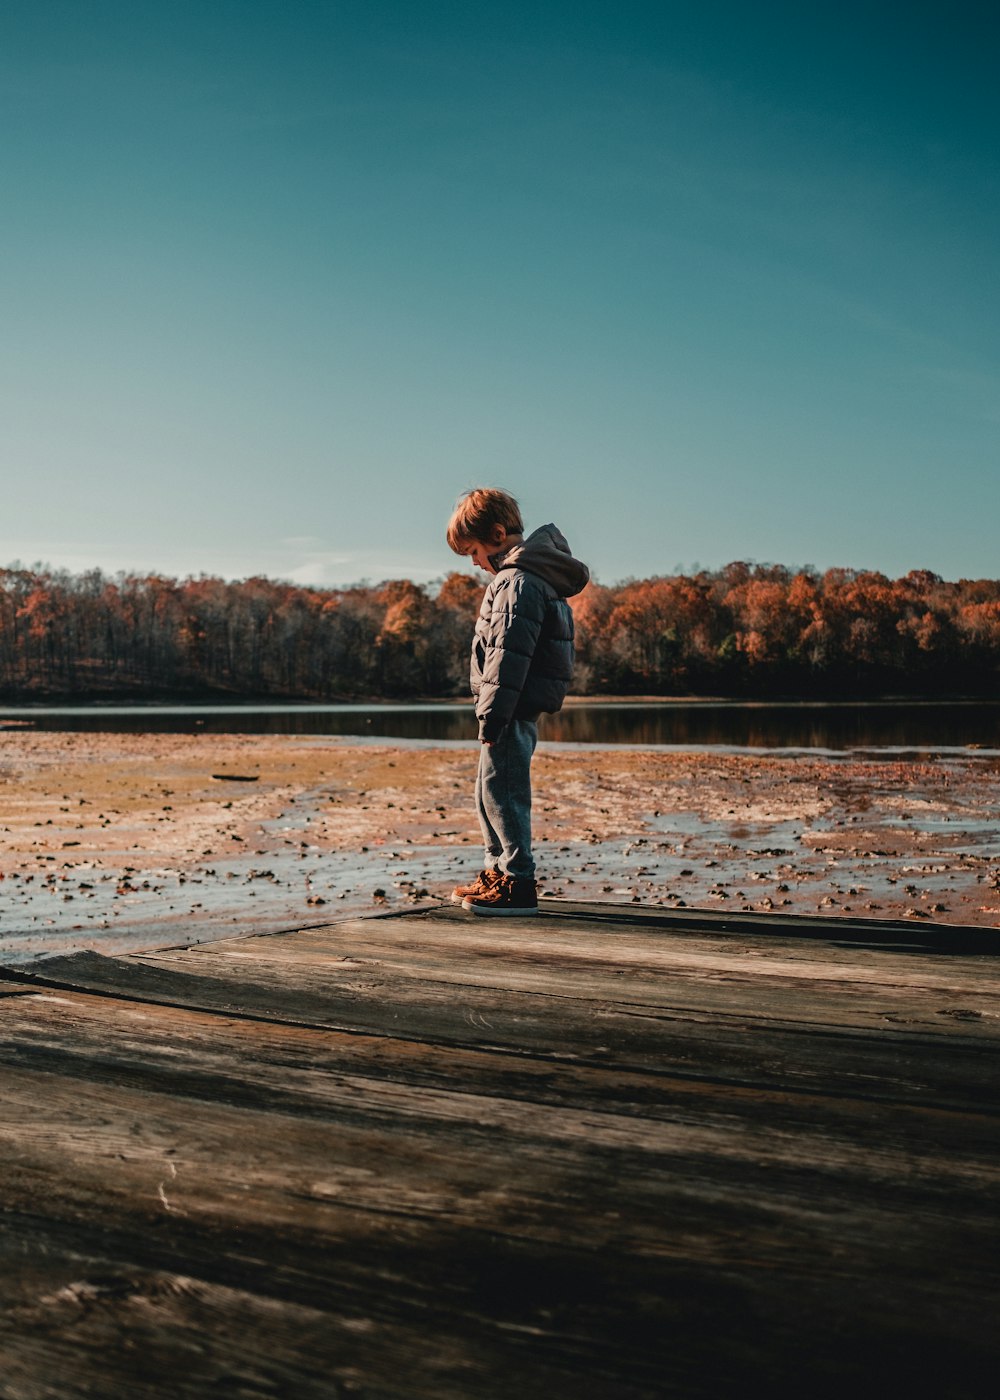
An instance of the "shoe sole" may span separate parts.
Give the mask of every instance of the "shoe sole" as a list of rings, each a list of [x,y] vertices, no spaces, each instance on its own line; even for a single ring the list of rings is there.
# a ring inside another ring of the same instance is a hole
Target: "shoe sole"
[[[462,903],[462,909],[483,916],[509,916],[538,914],[538,906],[518,908],[504,908],[487,906],[465,899]]]

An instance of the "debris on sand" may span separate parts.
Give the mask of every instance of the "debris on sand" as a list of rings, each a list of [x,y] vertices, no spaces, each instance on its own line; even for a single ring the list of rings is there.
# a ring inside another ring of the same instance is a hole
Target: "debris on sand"
[[[479,835],[472,804],[477,748],[379,744],[325,736],[159,735],[16,730],[5,735],[0,790],[5,852],[0,891],[0,960],[88,946],[113,951],[291,926],[336,900],[337,917],[448,897],[456,882],[479,868]],[[542,743],[534,763],[536,853],[541,892],[553,897],[651,905],[912,919],[938,918],[961,924],[998,924],[1000,908],[987,902],[1000,887],[1000,761],[966,751],[925,757],[693,752],[594,747],[585,752]]]

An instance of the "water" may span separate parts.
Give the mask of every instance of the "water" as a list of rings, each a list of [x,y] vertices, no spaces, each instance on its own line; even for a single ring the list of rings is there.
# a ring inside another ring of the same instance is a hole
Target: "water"
[[[858,704],[698,702],[596,702],[571,703],[559,715],[542,717],[539,735],[549,742],[619,744],[695,749],[728,748],[756,750],[792,749],[855,750],[1000,749],[1000,704],[989,702],[887,702]],[[330,735],[433,742],[470,741],[477,731],[469,702],[433,704],[229,705],[139,705],[43,706],[0,708],[0,727],[57,731],[244,734]]]

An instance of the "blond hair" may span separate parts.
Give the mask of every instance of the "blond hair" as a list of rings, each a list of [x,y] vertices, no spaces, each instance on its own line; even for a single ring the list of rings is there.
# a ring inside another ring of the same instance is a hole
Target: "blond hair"
[[[476,488],[465,493],[459,500],[449,521],[446,534],[447,542],[454,553],[463,554],[472,543],[488,543],[496,525],[502,526],[508,534],[523,534],[523,525],[520,509],[516,500],[507,492],[497,488]]]

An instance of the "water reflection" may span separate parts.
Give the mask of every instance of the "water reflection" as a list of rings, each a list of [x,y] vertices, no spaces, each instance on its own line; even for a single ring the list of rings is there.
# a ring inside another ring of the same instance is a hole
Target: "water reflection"
[[[541,719],[541,738],[557,742],[764,749],[785,748],[881,748],[1000,747],[1000,705],[994,703],[748,704],[703,702],[630,704],[582,703]],[[0,727],[25,727],[53,731],[270,734],[363,736],[385,740],[469,741],[477,731],[469,703],[433,705],[227,706],[117,706],[8,708],[0,710]]]
[[[562,741],[678,745],[697,747],[731,746],[745,748],[808,748],[957,747],[974,744],[992,748],[1000,744],[1000,705],[792,705],[689,704],[661,706],[581,706],[545,720],[545,737]]]

